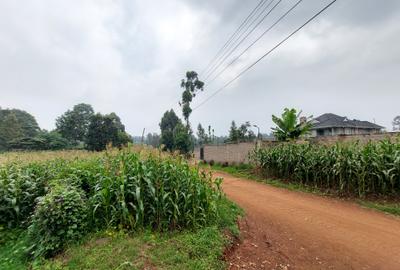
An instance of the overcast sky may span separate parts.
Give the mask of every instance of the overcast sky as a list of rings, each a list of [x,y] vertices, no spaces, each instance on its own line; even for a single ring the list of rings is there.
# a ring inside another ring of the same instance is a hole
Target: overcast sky
[[[33,114],[42,128],[54,129],[55,118],[77,103],[88,103],[101,113],[117,112],[130,134],[139,135],[144,127],[148,131],[159,132],[158,124],[163,113],[172,106],[181,116],[177,103],[181,95],[180,82],[187,70],[201,71],[260,0],[170,0],[166,1],[70,0],[37,0],[27,1],[1,0],[0,5],[0,107],[5,108],[21,108]],[[212,125],[217,135],[226,134],[233,119],[238,123],[249,121],[260,126],[263,133],[269,132],[272,125],[271,114],[280,114],[285,107],[293,107],[302,110],[305,115],[318,115],[329,112],[356,119],[372,121],[391,129],[391,120],[400,113],[400,0],[339,0],[332,7],[234,83],[193,112],[191,122],[194,127],[200,122],[205,126]],[[301,4],[236,63],[211,84],[206,83],[205,91],[196,97],[193,106],[199,103],[296,28],[330,1],[320,0],[304,0]],[[283,0],[243,45],[243,49],[297,1]]]

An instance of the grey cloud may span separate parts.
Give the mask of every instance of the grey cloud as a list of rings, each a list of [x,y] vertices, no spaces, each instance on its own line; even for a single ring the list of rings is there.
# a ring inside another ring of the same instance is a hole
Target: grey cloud
[[[177,103],[181,93],[179,82],[187,69],[201,70],[255,5],[259,1],[193,1],[176,0],[166,1],[53,1],[33,1],[22,4],[11,0],[0,2],[0,106],[22,108],[34,114],[43,128],[52,129],[57,116],[78,102],[88,102],[101,112],[114,111],[121,116],[130,133],[139,134],[144,126],[149,131],[157,131],[161,115],[168,108],[179,110]],[[193,113],[192,124],[201,123],[214,126],[217,134],[226,134],[231,120],[252,121],[260,125],[264,132],[268,132],[272,124],[270,118],[271,114],[279,114],[284,107],[295,107],[314,115],[330,112],[376,122],[390,128],[390,121],[399,113],[398,104],[400,97],[398,71],[400,67],[400,27],[400,2],[396,0],[381,1],[371,0],[339,1],[333,7],[243,77]],[[250,63],[329,1],[305,0],[294,12],[213,85],[207,86],[205,92],[196,97],[195,105]],[[249,42],[293,4],[294,0],[284,0],[249,40]]]

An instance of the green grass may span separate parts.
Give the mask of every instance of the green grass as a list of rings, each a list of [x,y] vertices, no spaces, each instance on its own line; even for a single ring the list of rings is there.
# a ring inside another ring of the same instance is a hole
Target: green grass
[[[383,212],[398,216],[400,216],[400,203],[375,202],[367,201],[359,201],[359,204],[365,207],[370,208]]]
[[[213,170],[225,172],[237,177],[249,179],[268,184],[275,187],[289,189],[287,190],[297,191],[316,194],[323,196],[335,196],[335,194],[319,189],[315,187],[311,187],[303,185],[296,183],[287,182],[277,179],[267,179],[255,173],[254,167],[250,165],[230,166],[225,167],[218,164],[211,166]],[[386,213],[398,216],[400,216],[400,203],[386,202],[362,199],[357,199],[356,202],[362,206],[380,211]],[[202,165],[204,167],[206,166]]]
[[[26,269],[27,265],[27,260],[25,257],[25,250],[29,247],[29,243],[27,241],[27,235],[25,231],[21,230],[8,230],[0,226],[0,269],[6,269],[19,270]]]
[[[187,230],[176,232],[159,233],[146,230],[135,233],[129,233],[113,231],[105,231],[96,233],[89,236],[82,243],[71,246],[63,253],[50,260],[37,261],[30,265],[24,256],[24,249],[29,246],[26,240],[26,234],[19,231],[11,231],[3,229],[0,245],[0,269],[38,269],[95,269],[99,270],[114,269],[122,270],[127,269],[143,269],[147,267],[159,269],[225,269],[226,265],[222,259],[224,250],[232,242],[232,237],[227,237],[226,232],[229,231],[231,235],[237,236],[239,232],[237,225],[237,217],[243,213],[241,209],[223,197],[218,203],[218,219],[215,224],[196,230]]]

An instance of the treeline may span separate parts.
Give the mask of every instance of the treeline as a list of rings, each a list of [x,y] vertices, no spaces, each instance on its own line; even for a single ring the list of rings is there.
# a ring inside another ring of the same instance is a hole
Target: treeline
[[[109,143],[118,147],[132,141],[131,136],[126,133],[125,128],[120,119],[115,113],[105,114],[95,113],[91,105],[82,103],[76,105],[56,119],[56,129],[51,131],[41,130],[34,116],[22,110],[14,109],[0,109],[0,151],[21,150],[54,150],[78,148],[99,151],[104,150]]]

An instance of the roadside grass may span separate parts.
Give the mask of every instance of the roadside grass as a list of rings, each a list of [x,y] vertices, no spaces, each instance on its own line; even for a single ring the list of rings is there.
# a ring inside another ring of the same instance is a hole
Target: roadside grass
[[[358,203],[362,206],[373,209],[383,212],[398,216],[400,216],[400,203],[381,202],[377,202],[367,201],[360,200]]]
[[[289,182],[284,181],[280,179],[276,179],[266,178],[256,172],[253,166],[245,164],[234,166],[222,166],[219,164],[215,164],[211,166],[202,164],[201,166],[205,168],[210,166],[213,170],[225,172],[237,177],[241,178],[245,178],[268,184],[272,186],[280,188],[284,188],[293,191],[298,191],[302,192],[311,193],[322,196],[330,196],[334,197],[337,196],[335,193],[319,189],[315,187],[306,186],[301,184]],[[376,210],[393,215],[400,216],[400,202],[395,202],[379,200],[371,199],[356,199],[355,201],[361,206]]]
[[[213,225],[195,230],[188,230],[162,233],[149,230],[145,230],[133,233],[111,230],[94,233],[81,242],[68,247],[66,251],[50,260],[35,261],[31,265],[25,257],[25,249],[29,246],[25,232],[2,229],[2,239],[0,243],[0,269],[44,269],[48,270],[69,269],[96,269],[100,270],[113,269],[123,270],[128,269],[225,269],[226,267],[223,257],[225,248],[232,244],[233,238],[239,236],[239,230],[237,226],[237,218],[244,213],[239,207],[225,198],[221,198],[218,208],[219,218]]]

